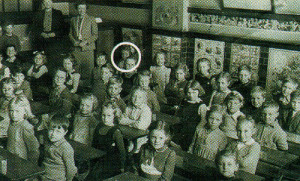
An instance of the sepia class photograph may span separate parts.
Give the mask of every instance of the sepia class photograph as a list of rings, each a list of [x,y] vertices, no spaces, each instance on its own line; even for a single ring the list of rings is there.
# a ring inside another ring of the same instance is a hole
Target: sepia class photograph
[[[0,0],[0,181],[300,181],[300,0]]]

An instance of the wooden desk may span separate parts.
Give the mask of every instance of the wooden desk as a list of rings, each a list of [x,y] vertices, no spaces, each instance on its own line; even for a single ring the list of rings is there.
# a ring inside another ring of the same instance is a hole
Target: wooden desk
[[[80,143],[76,141],[70,140],[67,141],[70,143],[74,150],[75,158],[76,159],[92,160],[93,159],[102,157],[107,154],[106,153],[105,151],[99,150],[90,146],[88,146],[84,144]]]
[[[40,174],[44,173],[44,170],[31,162],[21,158],[18,156],[13,154],[6,150],[2,148],[0,148],[0,155],[7,159],[7,173],[8,174],[4,175],[1,174],[0,180],[22,180],[36,176],[40,175]]]
[[[300,135],[299,135],[292,133],[286,132],[287,134],[287,138],[289,146],[288,152],[292,154],[300,156]]]
[[[150,180],[139,176],[134,174],[130,172],[126,172],[126,173],[121,174],[105,180],[103,181],[150,181]]]
[[[119,125],[120,130],[122,133],[125,139],[133,140],[141,137],[146,136],[150,133],[149,132],[148,130],[141,130],[134,128],[124,125]]]
[[[170,125],[179,124],[180,122],[180,118],[178,116],[170,115],[165,113],[157,112],[158,113],[153,113],[152,117],[152,121],[164,121],[168,123]]]

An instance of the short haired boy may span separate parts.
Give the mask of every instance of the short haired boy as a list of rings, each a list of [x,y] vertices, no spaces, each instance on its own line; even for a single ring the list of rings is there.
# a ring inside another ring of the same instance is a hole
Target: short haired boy
[[[115,102],[121,110],[123,112],[125,112],[126,107],[126,103],[124,101],[121,97],[120,94],[122,90],[123,79],[119,76],[115,75],[110,78],[107,87],[107,96],[105,101],[103,102],[109,102],[107,101]]]
[[[66,141],[64,137],[68,133],[69,121],[64,118],[58,117],[54,117],[50,122],[48,126],[48,139],[45,144],[45,154],[42,164],[45,169],[45,174],[41,176],[42,181],[51,181],[55,180],[66,181],[72,181],[74,177],[77,172],[77,169],[75,165],[74,156],[74,151],[71,145]]]
[[[27,103],[22,99],[17,98],[13,98],[9,106],[9,114],[11,121],[10,125],[8,129],[8,135],[7,148],[10,152],[19,156],[24,159],[28,160],[36,164],[37,164],[39,156],[39,143],[37,139],[34,134],[34,127],[25,119],[26,113],[26,109]]]
[[[277,103],[273,102],[265,102],[263,106],[262,113],[262,118],[263,122],[259,124],[258,125],[258,130],[256,135],[255,136],[256,141],[262,146],[268,147],[268,148],[277,150],[288,150],[287,135],[282,129],[279,124],[277,118],[279,115],[279,107]]]
[[[297,91],[292,92],[291,97],[291,104],[292,108],[290,109],[287,119],[286,131],[287,130],[292,133],[299,134],[300,134],[300,92],[299,90],[295,90]]]

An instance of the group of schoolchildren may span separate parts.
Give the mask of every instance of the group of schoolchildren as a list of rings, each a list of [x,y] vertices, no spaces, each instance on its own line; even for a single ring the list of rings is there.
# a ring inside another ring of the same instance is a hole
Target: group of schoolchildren
[[[197,73],[194,79],[189,80],[189,67],[181,62],[172,69],[165,66],[166,56],[164,52],[158,52],[155,57],[156,65],[151,67],[147,70],[136,70],[126,73],[121,73],[116,71],[104,53],[99,55],[95,60],[96,66],[91,77],[92,83],[90,87],[86,88],[81,87],[80,74],[76,69],[76,62],[71,55],[63,56],[62,66],[56,69],[51,80],[50,72],[47,66],[47,57],[44,52],[34,52],[33,63],[25,71],[22,62],[17,60],[17,47],[8,45],[5,58],[0,53],[1,95],[0,99],[1,119],[1,146],[24,159],[41,166],[46,170],[37,180],[71,180],[79,175],[82,166],[74,158],[74,150],[67,140],[72,140],[107,152],[107,155],[118,159],[114,164],[118,165],[119,172],[132,171],[152,180],[171,180],[173,175],[176,162],[176,153],[171,147],[180,148],[185,151],[216,162],[219,172],[218,179],[239,177],[235,173],[240,170],[255,174],[260,154],[261,146],[281,150],[288,150],[286,131],[300,134],[300,95],[297,82],[292,79],[286,79],[282,84],[282,91],[272,99],[263,87],[257,85],[257,79],[253,79],[252,70],[246,65],[240,65],[238,72],[238,81],[232,83],[232,76],[226,72],[222,72],[217,75],[212,75],[210,59],[202,58],[197,61]],[[164,120],[158,120],[152,119],[152,115],[160,112],[174,115],[180,118],[180,123],[171,126]],[[129,56],[124,56],[121,67],[128,70],[137,64],[136,57],[124,51]],[[85,164],[93,170],[91,178],[97,178],[97,167],[100,162],[111,162],[108,158]],[[124,132],[134,134],[138,132],[149,133],[148,137],[143,136],[133,139],[125,139]],[[44,94],[48,100],[39,100]]]

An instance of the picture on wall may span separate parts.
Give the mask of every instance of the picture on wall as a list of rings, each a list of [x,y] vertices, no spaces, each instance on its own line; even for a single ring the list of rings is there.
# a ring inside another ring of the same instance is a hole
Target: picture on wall
[[[231,52],[230,61],[229,72],[234,76],[232,77],[237,78],[238,76],[238,68],[242,65],[248,65],[252,70],[253,75],[258,75],[259,65],[260,51],[260,47],[258,46],[252,46],[240,44],[235,44],[234,42],[231,46]]]
[[[198,72],[197,71],[197,65],[196,65],[199,59],[204,58],[206,58],[210,60],[211,62],[211,73],[214,75],[219,73],[223,71],[224,57],[225,42],[201,39],[196,38],[195,41],[194,63],[194,68],[193,73],[194,77]]]
[[[143,49],[142,40],[143,39],[142,32],[143,34],[142,30],[138,29],[128,28],[122,28],[122,35],[123,41],[128,42],[134,43],[136,45],[142,50]]]
[[[223,4],[224,8],[244,9],[249,10],[258,10],[271,11],[272,7],[271,2],[271,0],[250,0],[252,1],[246,0],[223,0]]]
[[[296,51],[280,49],[270,48],[269,50],[269,54],[268,67],[267,74],[266,87],[268,91],[270,91],[274,92],[279,91],[279,90],[282,85],[282,81],[286,78],[290,77],[293,78],[300,83],[300,51]]]
[[[173,37],[160,35],[154,34],[152,37],[153,44],[152,45],[153,58],[155,57],[156,53],[161,51],[165,53],[166,55],[166,60],[165,65],[168,67],[174,67],[179,61],[180,63],[181,55],[181,49],[182,39],[177,37]]]

